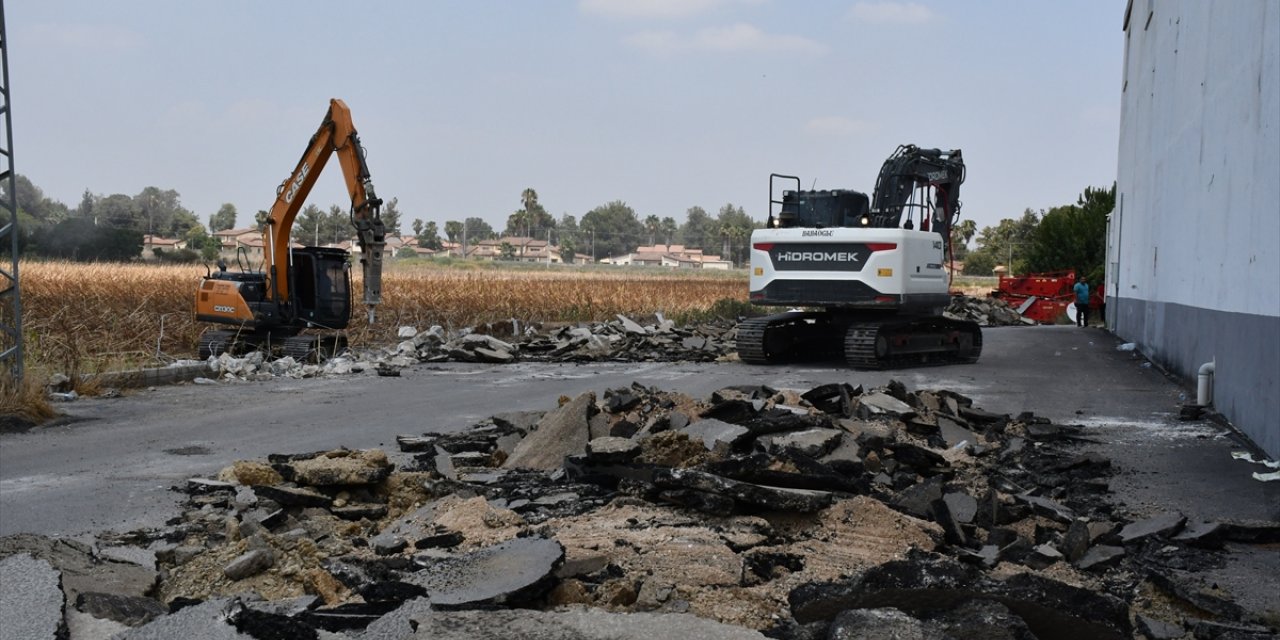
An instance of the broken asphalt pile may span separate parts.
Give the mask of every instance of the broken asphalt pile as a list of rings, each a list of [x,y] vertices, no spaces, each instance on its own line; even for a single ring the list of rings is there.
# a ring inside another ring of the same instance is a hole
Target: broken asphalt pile
[[[653,361],[713,361],[733,352],[736,335],[736,323],[725,321],[678,327],[675,322],[656,313],[651,323],[642,324],[620,314],[613,321],[577,324],[544,331],[534,327],[523,328],[515,320],[469,328],[460,336],[449,340],[438,325],[420,333],[409,327],[401,328],[400,337],[404,340],[395,349],[396,355],[412,357],[423,362],[459,361],[505,363],[517,360],[542,362]]]
[[[709,322],[682,327],[658,313],[644,325],[622,314],[608,322],[582,323],[549,329],[512,320],[471,327],[452,333],[437,325],[422,331],[408,326],[398,329],[398,343],[392,347],[352,351],[318,364],[299,362],[289,357],[270,359],[258,351],[237,357],[229,354],[209,357],[208,364],[213,377],[228,380],[282,377],[304,378],[365,373],[394,376],[415,363],[464,362],[504,364],[518,362],[704,362],[735,358],[737,325],[730,321]],[[954,319],[972,320],[983,326],[1034,325],[1033,321],[1018,314],[1002,300],[954,295],[945,315]],[[207,377],[196,382],[207,383],[214,381]]]
[[[950,303],[944,312],[944,316],[956,320],[970,320],[984,327],[1001,326],[1012,326],[1035,325],[1036,321],[1021,315],[1017,310],[1001,299],[989,297],[979,298],[962,295],[953,295]]]
[[[391,347],[349,351],[318,364],[301,362],[289,357],[270,359],[259,351],[237,356],[226,354],[210,357],[207,362],[213,378],[199,379],[197,383],[210,383],[216,378],[228,380],[253,380],[283,377],[305,378],[370,373],[386,376],[398,376],[401,370],[420,362],[434,363],[451,361],[505,364],[516,362],[704,362],[724,359],[735,353],[736,323],[728,321],[708,322],[681,328],[658,313],[650,323],[643,325],[625,316],[607,322],[583,323],[546,330],[513,320],[471,327],[452,333],[437,325],[421,331],[413,327],[401,327],[398,332],[399,343]]]
[[[550,411],[500,414],[460,432],[401,436],[398,466],[381,450],[340,450],[237,462],[213,479],[192,478],[184,487],[186,510],[161,529],[102,535],[92,544],[22,535],[0,540],[5,603],[20,595],[22,607],[5,607],[0,628],[29,630],[33,639],[90,628],[122,638],[643,638],[683,636],[705,638],[1273,638],[1275,621],[1244,610],[1227,593],[1197,580],[1197,569],[1222,563],[1230,545],[1273,545],[1280,541],[1280,523],[1202,522],[1178,513],[1126,514],[1108,501],[1109,460],[1080,450],[1081,430],[1027,413],[1014,417],[989,413],[950,391],[912,391],[895,382],[871,391],[833,383],[799,393],[758,386],[728,387],[703,400],[638,385],[567,398]]]

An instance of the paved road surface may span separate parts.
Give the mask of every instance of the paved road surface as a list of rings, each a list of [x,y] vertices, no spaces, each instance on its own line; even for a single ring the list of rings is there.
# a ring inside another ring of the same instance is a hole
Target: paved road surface
[[[1019,327],[986,330],[986,349],[980,363],[889,372],[856,372],[834,364],[760,367],[731,363],[524,364],[496,366],[457,363],[414,366],[397,379],[372,376],[163,387],[115,399],[88,399],[60,406],[69,415],[65,424],[22,434],[0,435],[0,536],[23,531],[58,534],[159,525],[177,513],[178,494],[168,489],[194,475],[212,475],[231,461],[346,446],[395,448],[395,435],[460,429],[497,412],[554,408],[557,397],[629,385],[633,381],[701,397],[730,384],[759,384],[804,390],[823,383],[841,381],[872,386],[896,377],[910,388],[948,388],[969,395],[984,409],[1015,414],[1029,410],[1057,421],[1093,425],[1102,450],[1124,471],[1112,484],[1125,500],[1154,509],[1194,501],[1201,517],[1280,518],[1279,489],[1249,479],[1248,473],[1261,469],[1230,459],[1229,451],[1240,448],[1211,424],[1176,421],[1180,395],[1187,392],[1133,354],[1116,351],[1117,340],[1101,330],[1069,327]]]

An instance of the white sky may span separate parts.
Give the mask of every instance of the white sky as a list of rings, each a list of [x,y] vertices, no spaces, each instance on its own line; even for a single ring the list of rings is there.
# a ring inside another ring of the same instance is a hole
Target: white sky
[[[961,193],[963,215],[983,227],[1032,209],[1072,203],[1086,186],[1109,186],[1115,177],[1125,0],[907,2],[795,0],[474,0],[401,2],[96,0],[13,0],[6,2],[15,167],[53,198],[75,207],[83,192],[136,194],[148,185],[177,190],[203,223],[226,201],[238,207],[240,227],[269,204],[319,124],[331,96],[346,100],[364,143],[374,183],[383,199],[398,197],[406,233],[413,218],[439,222],[478,215],[500,230],[529,186],[552,215],[581,215],[608,201],[623,200],[641,215],[683,217],[696,204],[713,214],[728,201],[764,218],[770,172],[800,175],[807,186],[872,190],[881,163],[901,143],[963,150],[969,174]],[[331,162],[308,203],[348,206],[338,166]]]

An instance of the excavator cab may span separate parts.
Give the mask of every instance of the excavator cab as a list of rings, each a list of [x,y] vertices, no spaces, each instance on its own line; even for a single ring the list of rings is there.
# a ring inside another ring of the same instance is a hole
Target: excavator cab
[[[821,228],[866,226],[863,220],[867,219],[869,208],[869,199],[866,194],[850,190],[838,189],[822,191],[786,191],[783,196],[783,205],[779,215],[779,228],[794,227]]]
[[[325,329],[342,329],[348,326],[351,311],[350,272],[347,252],[341,249],[314,247],[308,247],[301,249],[294,249],[291,253],[293,264],[290,273],[292,280],[290,287],[295,305],[296,323]]]
[[[773,228],[809,228],[814,229],[864,227],[869,223],[870,198],[864,193],[846,189],[822,190],[800,190],[799,177],[773,174],[770,178],[771,204],[771,214],[774,206],[779,207],[776,216],[772,214],[767,226]],[[796,189],[782,189],[782,200],[777,200],[773,194],[779,181],[796,183]]]

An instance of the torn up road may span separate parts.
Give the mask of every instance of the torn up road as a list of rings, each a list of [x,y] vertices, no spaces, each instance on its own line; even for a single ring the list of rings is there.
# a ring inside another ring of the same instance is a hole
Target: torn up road
[[[836,369],[717,367],[740,374],[733,384],[696,373],[677,384],[678,365],[653,374],[658,382],[604,382],[599,375],[559,402],[512,402],[514,411],[439,429],[421,418],[397,440],[380,435],[390,453],[319,446],[275,447],[276,456],[226,454],[201,480],[177,479],[182,516],[167,525],[96,535],[85,544],[10,537],[0,551],[45,585],[61,574],[64,621],[120,624],[133,637],[161,637],[179,627],[212,629],[210,621],[231,621],[227,633],[262,638],[280,624],[348,637],[412,637],[410,629],[482,628],[490,624],[545,624],[565,635],[589,618],[603,627],[699,620],[724,636],[843,637],[893,624],[923,635],[1054,637],[1053,629],[1086,630],[1094,637],[1129,637],[1146,629],[1199,637],[1266,637],[1277,606],[1263,593],[1206,579],[1216,571],[1248,579],[1239,557],[1262,563],[1276,556],[1261,483],[1232,486],[1244,500],[1199,504],[1198,468],[1181,468],[1180,500],[1160,501],[1144,465],[1188,453],[1203,458],[1232,447],[1208,424],[1112,427],[1103,419],[1117,407],[1085,399],[1064,411],[1072,392],[1046,398],[1044,413],[1025,414],[1039,372],[979,395],[971,375],[983,365],[910,372],[904,385]],[[1080,333],[1018,329],[1033,332],[1055,352],[1080,352],[1080,364],[1129,403],[1130,416],[1147,421],[1178,390],[1106,344],[1093,351]],[[124,589],[97,577],[73,587],[77,564],[150,569]],[[764,373],[784,384],[765,384],[743,371]],[[79,433],[101,425],[82,423],[65,429]],[[527,615],[510,607],[548,609]],[[1125,441],[1109,449],[1103,437]]]

